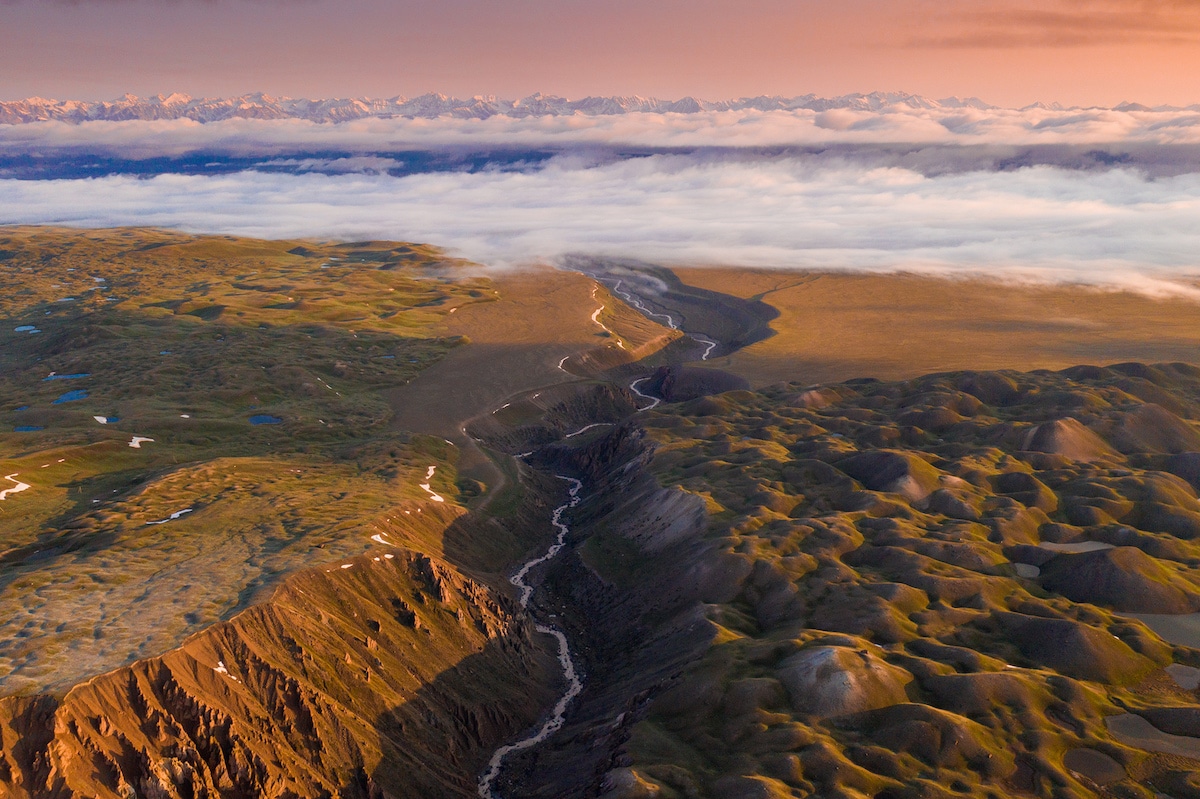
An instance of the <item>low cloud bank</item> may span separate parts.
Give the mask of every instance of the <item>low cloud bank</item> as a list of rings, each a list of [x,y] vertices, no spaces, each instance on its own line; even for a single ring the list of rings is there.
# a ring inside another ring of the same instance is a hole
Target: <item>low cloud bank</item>
[[[298,119],[265,120],[231,119],[204,124],[184,119],[169,120],[68,123],[55,121],[0,126],[0,153],[41,152],[74,147],[146,158],[201,150],[234,154],[264,154],[323,149],[361,152],[450,147],[569,147],[613,145],[657,148],[814,146],[913,143],[959,146],[1120,145],[1200,145],[1200,108],[1156,110],[1131,105],[1117,109],[1001,108],[917,108],[893,106],[879,110],[849,109],[774,111],[743,110],[690,113],[632,113],[601,115],[410,119],[367,118],[326,125]]]
[[[1179,282],[1200,276],[1200,175],[1188,173],[1153,179],[1133,169],[1071,170],[1042,165],[1007,171],[969,171],[930,176],[913,169],[785,157],[712,160],[694,155],[656,155],[612,161],[559,158],[534,171],[441,172],[396,177],[374,174],[276,174],[245,172],[217,177],[162,175],[144,180],[121,176],[86,180],[0,181],[0,218],[9,223],[52,223],[82,226],[147,225],[265,237],[387,238],[430,242],[487,265],[518,265],[580,253],[678,263],[826,269],[904,270],[943,274],[981,274],[1017,280],[1069,281],[1124,287],[1150,293],[1200,295]]]

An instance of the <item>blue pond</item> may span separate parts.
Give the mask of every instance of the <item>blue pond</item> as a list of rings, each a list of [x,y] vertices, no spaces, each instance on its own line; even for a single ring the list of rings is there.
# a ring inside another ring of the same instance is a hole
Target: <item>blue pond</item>
[[[40,431],[44,429],[44,427],[38,426],[16,426],[14,429],[15,432],[33,432]]]
[[[73,390],[65,393],[51,403],[52,404],[62,404],[68,402],[80,400],[84,399],[88,397],[88,392],[85,390]]]
[[[248,418],[251,425],[280,424],[284,421],[281,418],[269,415],[255,415]]]
[[[15,410],[18,412],[28,410],[30,406],[26,405],[18,407]]]
[[[29,325],[22,325],[14,328],[14,332],[25,333],[29,333],[31,334],[41,332],[35,326]]]
[[[44,381],[85,378],[91,375],[88,373],[77,373],[75,374],[54,374],[43,378]]]

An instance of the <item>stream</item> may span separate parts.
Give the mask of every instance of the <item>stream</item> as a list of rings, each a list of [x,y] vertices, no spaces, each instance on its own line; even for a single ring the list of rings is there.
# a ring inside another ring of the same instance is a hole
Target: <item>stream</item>
[[[483,799],[500,799],[492,787],[506,758],[513,753],[530,748],[545,740],[563,726],[566,710],[571,701],[582,691],[583,685],[576,669],[565,633],[557,627],[534,619],[537,632],[553,636],[558,641],[558,658],[568,685],[566,691],[556,704],[551,717],[534,733],[514,743],[501,746],[491,757],[488,768],[480,778],[478,786],[479,796]],[[564,547],[569,528],[561,518],[566,511],[577,506],[581,500],[579,493],[582,488],[582,482],[574,478],[556,475],[560,479],[571,482],[568,500],[553,511],[551,521],[558,533],[555,541],[544,554],[529,560],[509,581],[520,590],[520,607],[527,609],[533,593],[533,586],[527,583],[526,579],[531,569],[554,558]]]
[[[528,749],[542,742],[562,727],[568,705],[584,688],[577,671],[565,633],[553,625],[539,621],[534,617],[536,632],[553,636],[558,641],[558,658],[567,682],[567,689],[554,707],[552,715],[537,731],[518,741],[502,746],[492,755],[487,769],[478,780],[478,795],[483,799],[500,799],[493,786],[506,759],[514,753]],[[556,475],[560,479],[571,482],[568,500],[553,511],[551,521],[558,533],[555,541],[545,553],[528,561],[509,579],[520,592],[519,600],[522,608],[528,609],[534,588],[525,580],[532,569],[553,559],[563,548],[570,527],[562,520],[563,513],[579,505],[582,482],[574,478]],[[670,329],[681,330],[679,324],[671,314],[654,312],[634,295],[622,289],[622,280],[617,280],[612,291],[624,301],[648,317],[664,320]],[[651,378],[643,377],[632,382],[630,389],[637,395],[651,403],[639,409],[644,411],[658,406],[663,400],[639,391],[638,385]],[[705,346],[700,361],[706,361],[719,342],[697,334],[687,334],[695,341]],[[588,425],[565,437],[573,437],[606,423],[597,423]],[[599,324],[597,316],[603,309],[602,305],[591,318]],[[568,356],[561,360],[557,368],[563,369]],[[532,454],[531,450],[515,457],[522,458]]]
[[[629,305],[635,308],[648,318],[656,318],[665,320],[666,326],[673,330],[681,330],[674,317],[668,313],[658,313],[651,310],[637,297],[621,288],[623,280],[617,280],[612,289],[614,293]],[[691,338],[697,342],[705,345],[706,349],[702,354],[700,360],[706,361],[719,343],[702,335],[684,332]]]

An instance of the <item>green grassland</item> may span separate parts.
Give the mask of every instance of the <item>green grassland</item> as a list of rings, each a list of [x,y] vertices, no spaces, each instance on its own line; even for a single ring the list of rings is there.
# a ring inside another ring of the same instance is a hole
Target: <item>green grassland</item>
[[[0,491],[22,481],[31,487],[0,502],[0,692],[58,689],[131,660],[164,651],[192,632],[234,613],[297,568],[331,562],[384,545],[370,537],[385,530],[388,543],[410,543],[388,518],[427,512],[443,521],[456,503],[454,448],[437,438],[391,430],[383,389],[403,385],[463,340],[439,335],[442,320],[455,308],[494,299],[488,283],[432,248],[389,243],[268,242],[147,230],[88,231],[0,228],[0,479]],[[420,486],[430,465],[438,467],[430,487],[447,502],[438,504]],[[420,548],[434,551],[440,542],[431,532]],[[68,392],[83,392],[80,399],[54,402]],[[279,423],[250,424],[259,414]]]

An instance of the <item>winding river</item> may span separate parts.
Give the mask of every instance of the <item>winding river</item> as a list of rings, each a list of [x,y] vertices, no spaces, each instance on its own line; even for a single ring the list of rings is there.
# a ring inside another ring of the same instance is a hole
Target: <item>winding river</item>
[[[483,799],[500,799],[492,786],[506,758],[513,753],[527,749],[541,743],[563,726],[567,706],[582,691],[583,685],[578,673],[564,632],[555,626],[535,620],[535,629],[540,633],[552,635],[558,642],[558,657],[567,682],[567,689],[554,707],[552,716],[534,733],[514,743],[502,746],[492,755],[488,768],[479,779],[478,794]],[[525,580],[533,568],[554,558],[564,547],[569,528],[561,518],[566,511],[577,506],[581,500],[579,494],[582,488],[582,482],[574,478],[557,475],[559,479],[567,481],[571,484],[567,501],[554,510],[551,521],[558,533],[555,541],[545,553],[526,562],[509,581],[521,591],[519,599],[522,608],[528,609],[534,588]]]
[[[635,308],[648,318],[656,318],[665,320],[666,326],[673,330],[681,330],[674,317],[668,313],[659,313],[652,311],[637,297],[621,288],[623,280],[617,280],[612,289],[615,294],[628,304]],[[684,331],[687,336],[704,345],[705,349],[699,360],[706,361],[717,346],[718,342],[697,334]]]
[[[552,635],[558,643],[558,657],[567,682],[567,689],[555,705],[551,717],[535,732],[516,742],[502,746],[492,755],[487,769],[479,779],[478,792],[481,799],[500,799],[493,786],[506,759],[514,753],[528,749],[542,742],[562,727],[568,705],[582,691],[583,685],[576,668],[565,633],[555,626],[540,622],[535,617],[535,629],[540,633]],[[555,541],[545,553],[528,561],[510,578],[510,582],[520,590],[520,607],[528,609],[534,588],[525,580],[532,569],[556,557],[564,546],[569,527],[562,519],[563,514],[580,503],[581,480],[560,475],[555,476],[572,484],[567,501],[554,510],[551,520],[558,533]],[[617,280],[612,292],[646,316],[665,320],[667,326],[674,330],[681,330],[671,314],[653,312],[635,296],[621,288],[622,280]],[[643,377],[632,382],[630,388],[638,396],[649,401],[642,411],[657,407],[663,400],[639,391],[639,385],[651,378]],[[697,334],[688,334],[692,339],[706,347],[699,360],[706,361],[717,346],[718,342]],[[606,423],[595,423],[586,426],[565,437],[571,438]],[[603,305],[592,314],[592,320],[602,326],[597,317],[603,309]],[[563,371],[568,355],[557,366]],[[534,453],[530,451],[516,456],[522,458]]]

